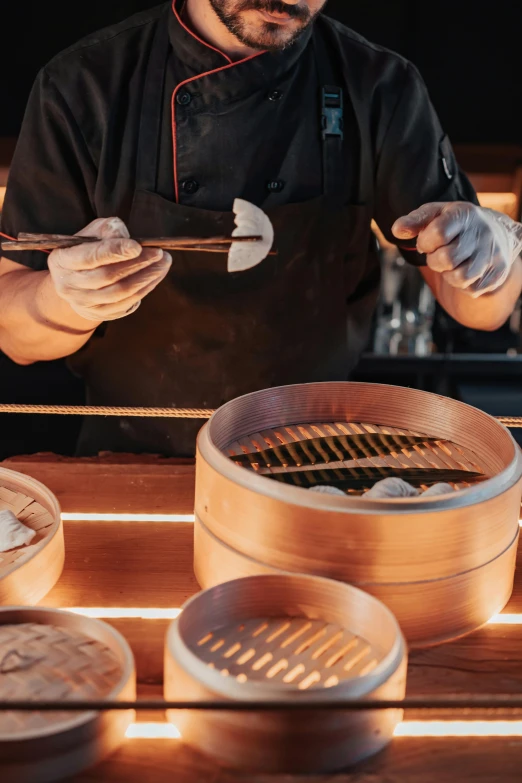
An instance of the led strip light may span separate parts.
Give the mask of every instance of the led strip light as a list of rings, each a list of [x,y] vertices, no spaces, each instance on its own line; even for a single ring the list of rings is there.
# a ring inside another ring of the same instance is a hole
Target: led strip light
[[[117,607],[62,607],[64,610],[88,617],[98,619],[131,619],[154,620],[172,620],[177,618],[181,612],[181,608]],[[491,625],[522,625],[522,614],[508,613],[504,614],[496,614],[487,622]]]
[[[177,618],[181,612],[181,608],[149,608],[137,607],[133,608],[119,607],[60,607],[64,610],[88,617],[98,619],[129,619],[152,620],[173,620]]]
[[[62,521],[103,522],[128,522],[126,523],[141,522],[179,523],[181,522],[190,523],[194,523],[196,517],[192,514],[137,514],[123,513],[117,514],[89,513],[78,512],[74,513],[61,513]],[[522,527],[522,518],[518,523]]]
[[[85,513],[79,512],[77,513],[62,513],[61,517],[63,521],[111,522],[147,522],[170,523],[178,523],[183,522],[188,523],[192,523],[196,520],[193,514],[182,515],[180,514],[137,514],[119,513],[121,514]]]
[[[445,720],[427,720],[425,721],[404,721],[395,728],[394,736],[398,738],[433,738],[504,737],[522,737],[522,721],[518,720],[509,721],[495,720],[489,721],[471,720],[467,721]],[[181,733],[175,725],[164,722],[136,722],[127,729],[126,736],[130,739],[181,739]]]

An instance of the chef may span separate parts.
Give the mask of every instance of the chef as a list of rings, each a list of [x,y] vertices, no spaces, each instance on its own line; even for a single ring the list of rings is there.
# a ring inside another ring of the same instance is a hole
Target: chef
[[[20,365],[68,356],[72,369],[85,379],[89,404],[213,408],[239,395],[274,385],[346,378],[367,337],[379,287],[379,266],[371,228],[371,218],[422,272],[442,306],[464,326],[492,330],[507,320],[522,289],[521,227],[497,213],[481,210],[434,112],[420,76],[410,63],[322,15],[324,0],[179,0],[140,14],[89,37],[54,58],[40,73],[31,95],[9,178],[1,229],[6,237],[29,231],[99,237],[101,241],[46,253],[38,252],[6,253],[0,264],[0,348]],[[228,274],[226,254],[145,250],[131,237],[224,235],[233,231],[233,201],[239,196],[267,212],[275,230],[277,253],[249,271]],[[105,450],[192,455],[200,421],[94,418],[86,420],[78,449],[83,455]]]

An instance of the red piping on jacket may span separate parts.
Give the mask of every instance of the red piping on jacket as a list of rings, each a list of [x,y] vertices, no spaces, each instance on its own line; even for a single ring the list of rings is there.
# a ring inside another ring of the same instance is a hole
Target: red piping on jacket
[[[214,47],[207,43],[196,35],[191,29],[186,26],[177,10],[176,4],[176,0],[172,0],[172,9],[175,16],[178,22],[183,28],[187,32],[201,44],[214,51],[219,54],[226,59],[229,64],[231,64],[232,60],[229,56],[218,49]]]
[[[216,69],[205,72],[185,80],[178,84],[173,92],[171,100],[172,127],[173,145],[173,161],[174,175],[175,195],[176,203],[179,203],[179,187],[177,169],[177,135],[176,118],[175,101],[178,91],[187,84],[199,79],[219,72],[224,71],[247,62],[265,53],[265,51],[258,52],[234,63],[229,57],[200,39],[188,28],[182,22],[175,5],[176,0],[173,0],[172,5],[173,11],[180,24],[198,41],[204,45],[220,54],[227,59],[228,64]]]

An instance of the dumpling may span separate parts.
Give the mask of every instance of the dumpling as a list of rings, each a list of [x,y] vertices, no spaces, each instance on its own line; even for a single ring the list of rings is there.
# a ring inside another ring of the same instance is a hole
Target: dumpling
[[[329,486],[322,486],[318,486],[312,487],[308,490],[310,491],[322,494],[326,494],[346,497],[346,493],[338,488]]]
[[[37,533],[19,521],[17,517],[9,510],[0,510],[0,552],[6,552],[15,548],[29,544]]]
[[[444,495],[455,491],[451,485],[447,483],[438,483],[433,485],[424,492],[422,493],[422,497],[435,497],[440,495]]]
[[[251,236],[261,235],[263,239],[257,242],[232,243],[228,258],[228,272],[234,272],[245,271],[254,267],[265,259],[272,248],[274,237],[274,229],[267,215],[259,208],[247,201],[237,198],[234,202],[233,209],[236,216],[236,228],[233,232],[232,237]]]
[[[417,496],[419,494],[416,488],[415,488],[400,478],[396,477],[390,477],[378,482],[362,496],[367,499],[382,499],[405,498]]]

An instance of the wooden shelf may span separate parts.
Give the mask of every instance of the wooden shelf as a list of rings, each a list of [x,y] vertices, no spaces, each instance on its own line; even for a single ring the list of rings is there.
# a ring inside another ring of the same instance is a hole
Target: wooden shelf
[[[58,495],[64,515],[66,558],[64,574],[44,603],[49,606],[97,608],[101,614],[139,614],[141,609],[175,609],[198,590],[192,569],[192,523],[172,521],[135,522],[133,515],[147,513],[169,518],[192,513],[194,487],[194,464],[173,460],[141,459],[134,457],[76,460],[48,456],[28,458],[12,458],[1,465],[35,476]],[[197,783],[206,779],[218,783],[372,783],[434,783],[442,780],[477,781],[484,783],[519,783],[522,756],[522,742],[518,739],[487,736],[488,724],[484,724],[485,737],[397,737],[388,750],[351,774],[306,777],[238,775],[220,770],[177,739],[128,739],[124,747],[105,763],[75,779],[76,783],[131,783],[149,779],[157,783]],[[522,694],[522,569],[518,569],[514,594],[505,612],[513,616],[511,624],[489,624],[475,634],[445,646],[410,654],[408,695],[481,694]],[[136,658],[140,697],[162,697],[163,639],[169,620],[116,616],[107,620],[127,637]],[[138,715],[138,731],[147,729],[143,724],[151,721],[153,733],[164,724],[164,713]],[[128,521],[66,519],[70,515],[127,514]],[[441,715],[407,714],[403,730],[408,731],[412,720],[440,719]],[[471,721],[474,715],[457,713],[442,715],[453,720]]]

